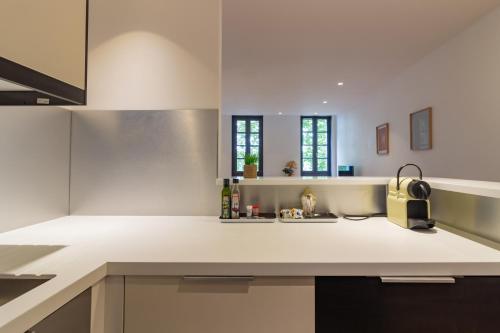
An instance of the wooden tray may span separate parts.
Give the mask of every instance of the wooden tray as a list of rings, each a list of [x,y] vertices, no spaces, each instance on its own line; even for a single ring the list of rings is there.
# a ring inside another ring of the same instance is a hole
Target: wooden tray
[[[337,222],[338,218],[335,214],[331,213],[323,213],[321,214],[317,214],[316,213],[314,217],[306,217],[302,219],[287,219],[279,218],[279,221],[283,223],[333,223]]]
[[[246,218],[246,214],[241,213],[240,215],[240,219],[224,219],[220,218],[220,222],[223,223],[274,223],[276,220],[276,214],[274,213],[262,213],[257,217]]]

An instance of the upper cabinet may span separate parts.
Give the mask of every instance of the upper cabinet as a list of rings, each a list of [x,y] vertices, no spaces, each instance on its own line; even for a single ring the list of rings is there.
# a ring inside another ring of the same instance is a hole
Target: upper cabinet
[[[22,0],[1,0],[0,5],[0,77],[0,105],[11,105],[28,104],[32,105],[43,104],[60,105],[85,104],[86,99],[87,16],[88,0],[44,0],[40,1]]]

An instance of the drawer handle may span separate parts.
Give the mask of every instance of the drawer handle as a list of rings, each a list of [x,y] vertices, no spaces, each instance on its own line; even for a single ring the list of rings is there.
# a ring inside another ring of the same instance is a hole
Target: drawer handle
[[[251,276],[185,276],[184,275],[183,280],[188,281],[251,281],[255,280],[255,277]]]
[[[418,284],[455,284],[455,278],[451,277],[380,277],[382,283],[395,283]]]

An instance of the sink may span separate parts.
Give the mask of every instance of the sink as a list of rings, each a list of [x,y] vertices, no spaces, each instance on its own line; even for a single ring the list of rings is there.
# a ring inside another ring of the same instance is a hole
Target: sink
[[[2,276],[0,279],[0,307],[20,296],[50,280],[53,276],[39,276],[35,277],[29,276],[18,276],[12,277]]]
[[[0,307],[20,296],[41,285],[55,276],[53,275],[15,275],[15,271],[18,269],[50,255],[64,248],[64,246],[54,245],[0,245]]]

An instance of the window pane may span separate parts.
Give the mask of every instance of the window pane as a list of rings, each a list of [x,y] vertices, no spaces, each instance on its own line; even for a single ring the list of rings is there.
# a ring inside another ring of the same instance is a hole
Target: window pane
[[[250,129],[252,133],[259,133],[260,127],[260,122],[258,121],[251,121],[250,124]]]
[[[238,120],[237,123],[236,128],[237,126],[237,132],[243,133],[246,132],[246,121],[242,120]]]
[[[303,145],[313,145],[313,133],[303,133]]]
[[[317,162],[317,166],[318,172],[327,171],[328,171],[328,166],[327,159],[318,159]]]
[[[244,166],[244,159],[237,159],[237,166],[236,170],[239,172],[243,172]]]
[[[318,146],[317,149],[317,158],[328,158],[328,151],[327,146]]]
[[[246,146],[237,146],[237,158],[244,158],[245,156],[246,150]]]
[[[257,171],[260,171],[260,166],[259,162],[256,163],[257,169]]]
[[[327,120],[325,119],[318,119],[317,122],[317,131],[320,132],[327,132],[328,127],[327,124]]]
[[[256,147],[252,146],[251,148],[250,146],[250,154],[259,156],[259,148],[257,145]]]
[[[327,145],[328,143],[328,137],[327,133],[318,133],[317,136],[317,144],[320,145]]]
[[[303,158],[307,158],[308,159],[313,158],[313,146],[303,146],[302,148]]]
[[[237,134],[237,145],[246,145],[246,135],[244,134]]]
[[[259,134],[250,134],[250,145],[254,146],[254,145],[258,146],[259,144],[260,139]]]
[[[313,171],[313,163],[312,159],[303,159],[302,162],[303,167],[303,171]]]
[[[310,119],[304,118],[302,122],[302,131],[311,132],[313,131],[313,120],[309,118]]]

